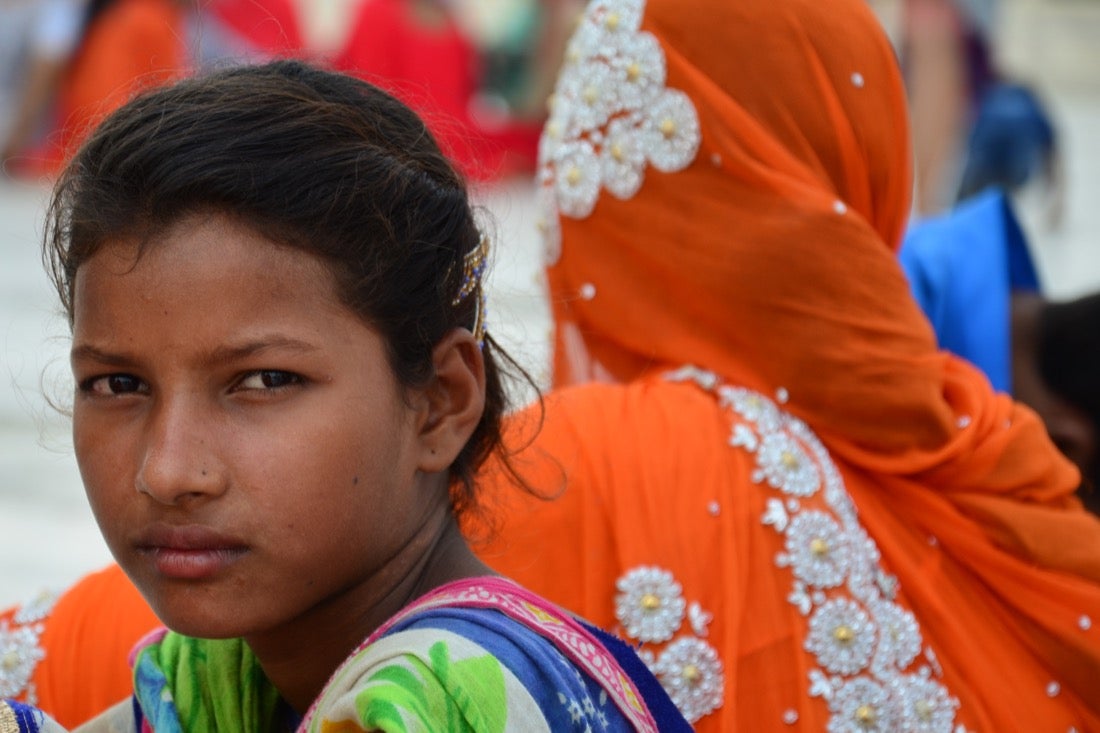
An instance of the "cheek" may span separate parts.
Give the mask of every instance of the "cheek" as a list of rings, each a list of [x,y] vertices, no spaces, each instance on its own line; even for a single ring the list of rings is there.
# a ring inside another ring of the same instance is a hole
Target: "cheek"
[[[126,477],[130,470],[125,436],[118,431],[87,417],[78,408],[74,411],[73,424],[73,436],[74,450],[81,476],[90,501],[94,504],[108,499],[115,489],[126,482]]]

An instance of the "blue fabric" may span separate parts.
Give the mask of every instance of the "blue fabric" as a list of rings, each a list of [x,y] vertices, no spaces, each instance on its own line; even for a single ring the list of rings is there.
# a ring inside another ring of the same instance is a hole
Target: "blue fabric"
[[[1009,201],[1000,190],[990,190],[960,205],[950,214],[916,223],[906,235],[899,256],[915,297],[934,328],[940,347],[971,361],[983,371],[997,390],[1009,393],[1012,383],[1011,362],[1010,299],[1013,292],[1041,290],[1035,267],[1024,235]]]
[[[20,733],[39,733],[44,723],[44,716],[42,712],[31,706],[11,700],[3,700],[12,712],[16,720]]]
[[[418,613],[391,628],[387,633],[410,629],[442,629],[475,640],[520,680],[537,702],[553,731],[599,731],[603,733],[634,731],[633,727],[608,697],[600,684],[581,670],[562,654],[549,639],[497,610],[489,609],[447,607]],[[657,680],[630,649],[609,649],[618,660],[621,656],[633,656],[636,664],[623,670],[629,674],[663,731],[687,731],[691,729],[664,692]],[[654,705],[661,710],[663,718],[657,715]]]
[[[604,644],[607,649],[614,655],[625,672],[631,677],[657,723],[662,733],[691,733],[692,727],[683,717],[660,683],[649,671],[634,649],[618,638],[600,628],[584,623],[585,627]]]
[[[1045,172],[1056,149],[1056,134],[1044,106],[1032,90],[1020,84],[1003,83],[993,85],[982,96],[975,120],[969,134],[966,163],[960,180],[960,195],[965,198],[996,185],[1013,191]]]

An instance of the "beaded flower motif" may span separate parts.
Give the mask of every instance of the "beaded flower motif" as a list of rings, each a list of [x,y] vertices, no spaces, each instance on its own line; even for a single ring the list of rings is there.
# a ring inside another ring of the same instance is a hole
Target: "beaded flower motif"
[[[615,614],[626,636],[647,645],[659,644],[673,639],[682,628],[686,619],[691,634],[683,634],[657,652],[652,646],[643,646],[639,654],[660,681],[672,700],[687,720],[693,723],[721,706],[724,689],[724,675],[721,662],[715,649],[701,638],[707,634],[707,626],[713,617],[697,603],[688,604],[683,597],[682,588],[671,572],[655,566],[640,566],[624,574],[616,583]]]
[[[761,521],[781,536],[784,550],[776,556],[776,566],[792,571],[792,584],[787,599],[808,620],[804,647],[818,665],[809,672],[809,695],[824,699],[830,712],[828,733],[861,733],[895,731],[930,733],[953,733],[958,702],[936,678],[942,675],[931,648],[923,649],[927,663],[912,671],[924,644],[915,616],[895,602],[898,580],[882,571],[879,550],[858,520],[856,508],[825,446],[805,423],[785,412],[766,396],[743,388],[720,384],[717,376],[689,365],[665,376],[671,381],[690,382],[713,394],[732,417],[729,444],[754,456],[753,481],[769,491]],[[804,508],[803,503],[820,496],[823,508]],[[784,389],[776,397],[781,404],[790,397]]]
[[[666,88],[666,58],[655,36],[640,29],[645,0],[592,0],[566,50],[564,63],[550,102],[550,114],[540,139],[538,172],[540,224],[546,243],[548,263],[555,263],[560,253],[559,215],[582,219],[592,213],[602,188],[623,200],[633,197],[642,185],[647,164],[664,173],[682,170],[694,160],[700,144],[699,119],[693,103],[683,92]]]
[[[41,629],[38,625],[10,627],[7,622],[0,622],[0,698],[14,698],[26,692],[36,665],[46,655],[38,643]]]
[[[669,572],[655,567],[644,566],[633,569],[617,581],[618,594],[615,603],[615,615],[631,638],[644,642],[663,642],[671,639],[682,622],[686,605],[681,593],[681,587]]]
[[[40,643],[40,638],[44,628],[41,622],[48,617],[58,598],[58,594],[53,592],[43,592],[17,609],[9,621],[5,620],[0,621],[0,698],[19,699],[31,704],[36,703],[36,693],[31,681],[37,664],[45,657],[45,652]]]

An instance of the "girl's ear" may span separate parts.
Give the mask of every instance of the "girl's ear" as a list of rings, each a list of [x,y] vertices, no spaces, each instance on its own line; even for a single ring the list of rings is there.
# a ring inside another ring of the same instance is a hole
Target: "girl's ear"
[[[425,472],[438,472],[447,470],[466,444],[482,417],[485,403],[485,370],[482,352],[471,332],[465,329],[453,329],[433,349],[434,378],[422,390],[418,398],[418,425],[421,450],[418,468]]]

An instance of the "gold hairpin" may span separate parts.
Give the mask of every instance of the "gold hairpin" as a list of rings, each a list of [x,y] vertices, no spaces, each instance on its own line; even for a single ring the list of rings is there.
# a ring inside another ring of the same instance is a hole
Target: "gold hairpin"
[[[478,300],[477,300],[473,333],[479,345],[483,345],[484,337],[484,319],[486,308],[486,298],[482,282],[482,278],[485,270],[488,257],[489,240],[487,236],[482,235],[477,246],[463,257],[463,279],[458,292],[452,301],[452,305],[457,306],[466,298],[476,291]]]
[[[463,279],[458,292],[451,305],[457,305],[481,285],[481,279],[486,266],[488,251],[488,237],[483,235],[480,239],[478,245],[464,256],[463,267]]]

